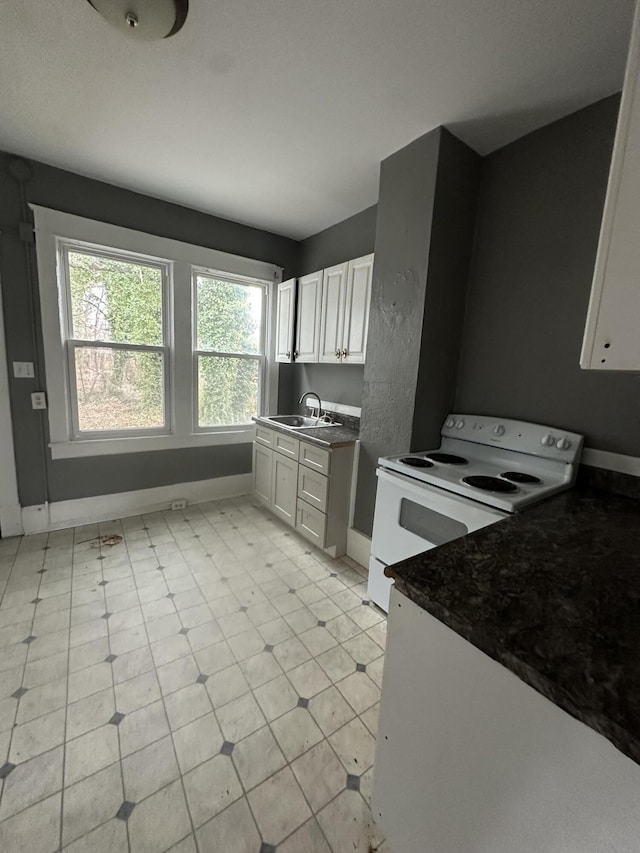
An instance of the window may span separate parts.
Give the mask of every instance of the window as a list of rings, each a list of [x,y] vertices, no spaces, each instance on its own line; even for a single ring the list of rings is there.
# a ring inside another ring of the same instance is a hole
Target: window
[[[261,393],[264,368],[264,319],[265,285],[245,284],[219,278],[204,272],[195,272],[196,340],[197,421],[200,429],[228,424],[246,424],[251,422],[251,417],[261,410]]]
[[[65,334],[70,385],[71,414],[73,434],[116,432],[125,430],[166,431],[169,425],[167,385],[169,348],[166,344],[165,310],[168,273],[166,265],[154,264],[110,254],[85,251],[61,242],[61,284],[66,290]]]
[[[34,206],[52,457],[57,458],[252,441],[252,417],[273,406],[277,390],[270,311],[270,284],[281,279],[281,269],[267,264]]]

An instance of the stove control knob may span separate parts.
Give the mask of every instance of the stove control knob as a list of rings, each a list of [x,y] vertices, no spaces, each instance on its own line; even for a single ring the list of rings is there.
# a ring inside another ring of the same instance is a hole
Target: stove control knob
[[[451,418],[448,418],[445,425],[448,428],[452,428],[456,425],[455,419]]]
[[[551,434],[545,434],[541,440],[541,444],[546,447],[553,447],[556,441],[554,436]]]
[[[557,440],[556,447],[560,450],[565,450],[570,449],[571,443],[566,437],[562,437]]]
[[[465,421],[462,419],[460,419],[456,424],[456,428],[459,430],[463,429],[465,425]]]
[[[494,435],[498,436],[502,436],[505,432],[505,428],[503,424],[499,424],[494,427],[493,431]]]

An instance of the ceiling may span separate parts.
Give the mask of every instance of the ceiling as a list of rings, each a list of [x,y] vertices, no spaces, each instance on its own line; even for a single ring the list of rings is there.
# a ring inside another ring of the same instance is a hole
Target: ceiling
[[[621,89],[633,8],[633,0],[192,0],[184,29],[166,41],[141,43],[110,26],[85,0],[0,0],[0,148],[121,186],[300,239],[366,208],[377,201],[379,161],[437,125],[445,125],[480,153],[488,153],[535,128]]]

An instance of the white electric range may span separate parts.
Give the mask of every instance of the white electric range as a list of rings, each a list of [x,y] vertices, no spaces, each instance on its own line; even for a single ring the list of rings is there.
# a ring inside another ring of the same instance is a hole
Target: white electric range
[[[367,594],[386,613],[392,581],[383,575],[385,567],[465,535],[502,519],[573,485],[582,449],[583,437],[578,434],[532,423],[482,416],[452,414],[447,417],[442,429],[440,446],[437,450],[379,458],[377,471],[378,481]]]

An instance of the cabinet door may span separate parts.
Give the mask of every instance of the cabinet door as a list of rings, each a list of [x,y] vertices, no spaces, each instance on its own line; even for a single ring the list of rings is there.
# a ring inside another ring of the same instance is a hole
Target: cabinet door
[[[324,270],[321,329],[320,354],[320,362],[333,364],[340,363],[342,357],[341,353],[344,324],[345,291],[346,287],[348,264],[344,263]]]
[[[276,324],[276,362],[291,362],[293,354],[294,320],[295,289],[296,279],[292,279],[278,284],[277,291]]]
[[[619,115],[600,236],[580,364],[583,369],[640,371],[640,336],[638,329],[640,314],[640,242],[638,238],[638,219],[640,215],[640,5],[637,5],[636,14]]]
[[[362,364],[365,360],[370,306],[373,263],[373,253],[366,256],[350,261],[348,265],[344,318],[344,328],[342,350],[342,359],[344,363]]]
[[[298,465],[297,461],[287,458],[278,453],[273,453],[273,464],[271,490],[271,510],[282,519],[295,527],[296,519],[297,484],[298,478]]]
[[[322,307],[322,294],[323,272],[321,271],[303,277],[298,280],[298,293],[295,361],[300,362],[318,362],[319,358],[320,338],[320,323]]]
[[[274,455],[273,451],[254,441],[253,448],[253,470],[254,492],[257,498],[267,505],[271,504],[273,460]]]

